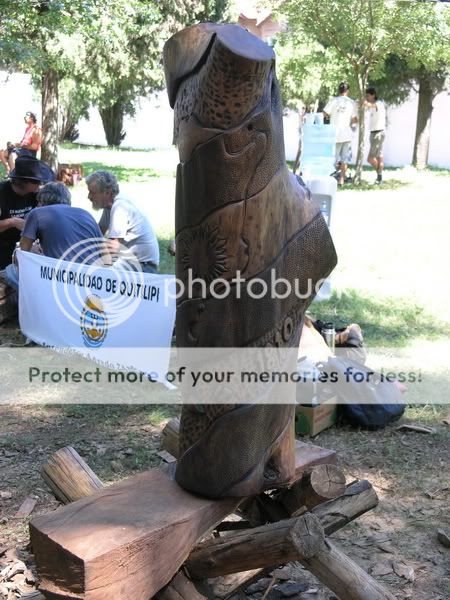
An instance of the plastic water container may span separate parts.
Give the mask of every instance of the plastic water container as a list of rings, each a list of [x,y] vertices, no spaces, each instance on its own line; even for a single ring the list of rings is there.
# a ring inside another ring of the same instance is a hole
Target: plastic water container
[[[301,170],[305,179],[330,175],[335,169],[335,161],[336,131],[334,126],[321,124],[316,122],[310,124],[307,122],[303,127],[303,148],[301,162]]]
[[[305,180],[305,182],[312,194],[312,198],[320,204],[322,214],[329,228],[331,228],[332,222],[332,217],[333,205],[337,190],[337,182],[335,178],[328,175],[329,176],[315,177]],[[331,285],[330,278],[328,278],[321,287],[316,297],[316,300],[328,300],[331,296]]]
[[[329,228],[331,228],[333,202],[335,198],[337,190],[337,182],[335,178],[328,175],[319,177],[306,178],[305,182],[310,190],[314,200],[320,204],[321,211]]]

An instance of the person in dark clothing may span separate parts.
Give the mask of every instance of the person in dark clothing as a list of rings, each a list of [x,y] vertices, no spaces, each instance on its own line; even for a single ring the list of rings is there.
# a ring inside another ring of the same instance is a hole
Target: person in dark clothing
[[[71,193],[63,183],[53,182],[47,184],[40,189],[37,195],[38,207],[30,212],[25,222],[20,240],[20,250],[33,251],[33,245],[38,239],[41,252],[48,257],[87,264],[108,264],[107,255],[104,250],[104,240],[98,225],[95,220],[86,210],[71,206]],[[16,265],[12,264],[5,269],[5,279],[13,287],[18,288],[18,269]]]
[[[3,269],[12,262],[12,254],[18,241],[25,222],[25,218],[31,210],[37,206],[36,194],[41,184],[42,178],[40,163],[37,159],[29,157],[21,157],[16,160],[15,169],[11,171],[9,180],[0,183],[0,269]]]

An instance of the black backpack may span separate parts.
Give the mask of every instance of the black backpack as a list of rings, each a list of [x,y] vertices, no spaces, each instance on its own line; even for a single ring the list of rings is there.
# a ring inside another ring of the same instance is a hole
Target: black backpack
[[[327,383],[338,397],[339,407],[339,418],[353,426],[374,430],[382,428],[401,417],[405,410],[405,405],[400,391],[394,383],[382,375],[373,371],[368,367],[350,359],[338,357],[330,357],[327,362],[321,365],[320,369],[327,374]]]

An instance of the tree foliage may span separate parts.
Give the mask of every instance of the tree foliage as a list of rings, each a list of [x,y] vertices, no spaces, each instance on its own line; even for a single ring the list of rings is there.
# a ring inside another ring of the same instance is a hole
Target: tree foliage
[[[35,84],[42,88],[44,133],[43,153],[51,163],[55,165],[58,136],[58,120],[62,129],[72,129],[80,117],[86,115],[90,105],[98,106],[105,126],[108,142],[118,145],[124,136],[122,126],[124,115],[134,113],[137,98],[161,88],[164,83],[161,57],[163,45],[167,38],[181,28],[201,20],[220,20],[226,18],[229,0],[58,0],[2,0],[0,7],[0,65],[10,70],[21,70],[32,74]]]
[[[99,108],[103,122],[108,143],[112,145],[118,145],[124,137],[122,126],[124,116],[134,114],[138,96],[145,96],[164,86],[164,77],[162,65],[162,51],[165,41],[179,29],[201,20],[224,18],[227,7],[227,0],[217,0],[213,2],[208,0],[159,0],[159,2],[143,2],[139,0],[110,0],[107,6],[98,17],[86,43],[87,62],[78,75],[80,85],[86,89],[85,96]]]
[[[299,42],[291,47],[301,48],[301,40],[311,38],[332,56],[338,57],[344,79],[346,74],[354,85],[353,90],[360,102],[358,154],[356,164],[356,183],[360,180],[363,161],[364,139],[364,111],[362,104],[369,81],[381,81],[387,70],[394,66],[394,56],[398,57],[397,68],[404,60],[409,71],[419,68],[429,71],[448,60],[448,7],[434,3],[387,0],[330,0],[320,3],[315,0],[302,0],[301,8],[295,0],[286,0],[279,7],[280,17],[288,23],[288,34]],[[317,60],[317,53],[304,51],[301,56],[294,55],[296,60],[305,61],[311,70],[311,62]],[[408,84],[404,82],[397,90],[399,99],[404,98]],[[334,77],[325,71],[325,77]]]
[[[331,48],[326,48],[313,39],[299,39],[286,32],[279,35],[275,44],[275,49],[277,57],[277,70],[284,106],[297,110],[318,102],[322,107],[337,88],[339,82],[348,78],[351,74],[342,69],[335,51]]]

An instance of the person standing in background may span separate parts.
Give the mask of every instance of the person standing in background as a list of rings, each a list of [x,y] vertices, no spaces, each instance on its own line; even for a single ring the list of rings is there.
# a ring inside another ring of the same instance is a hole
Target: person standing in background
[[[349,92],[349,85],[345,82],[341,82],[338,89],[339,95],[331,99],[325,107],[323,111],[325,116],[330,119],[330,124],[334,126],[336,130],[336,164],[340,170],[338,185],[344,185],[348,163],[351,161],[351,142],[353,131],[352,126],[356,124],[358,120],[356,103],[348,96]]]
[[[384,102],[378,99],[375,87],[368,87],[366,90],[366,99],[364,103],[365,108],[369,110],[370,118],[370,147],[367,160],[372,167],[376,170],[377,176],[375,183],[379,185],[382,183],[382,178],[384,166],[383,153],[383,146],[385,138],[386,120],[386,108]]]

